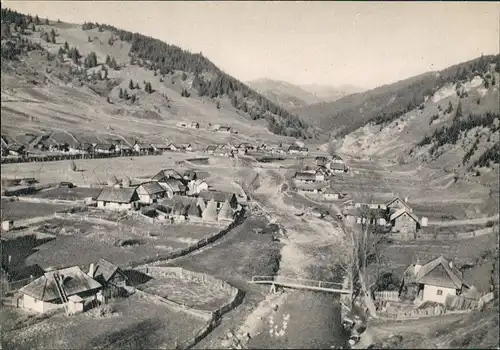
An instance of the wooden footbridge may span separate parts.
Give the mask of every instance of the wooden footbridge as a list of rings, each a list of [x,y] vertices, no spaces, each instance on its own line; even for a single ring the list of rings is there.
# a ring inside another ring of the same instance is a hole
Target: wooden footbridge
[[[344,294],[351,294],[351,290],[347,289],[343,289],[342,283],[337,283],[322,281],[303,279],[295,279],[286,277],[278,276],[253,276],[250,283],[259,284],[267,284],[272,285],[272,289],[276,286],[280,286],[288,288],[301,289],[305,289],[310,290]]]

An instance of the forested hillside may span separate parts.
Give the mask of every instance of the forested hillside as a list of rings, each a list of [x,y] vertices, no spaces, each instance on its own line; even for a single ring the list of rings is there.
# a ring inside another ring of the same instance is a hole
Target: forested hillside
[[[487,74],[489,65],[499,61],[499,55],[483,56],[482,57],[452,66],[439,72],[431,72],[394,83],[386,85],[361,93],[350,95],[333,102],[314,104],[294,111],[311,123],[315,123],[325,130],[331,130],[334,135],[344,136],[370,122],[383,125],[422,105],[426,98],[431,96],[442,87],[450,83],[457,83],[470,80],[477,75],[482,76]],[[494,68],[498,71],[499,64]]]
[[[60,71],[61,66],[67,66],[71,78],[78,74],[85,85],[89,81],[106,81],[109,86],[99,91],[100,95],[110,93],[112,88],[123,79],[117,73],[111,78],[108,74],[110,70],[117,71],[134,65],[154,72],[161,82],[172,81],[173,86],[177,77],[181,77],[183,87],[181,96],[186,99],[193,98],[208,99],[219,108],[223,107],[222,98],[228,98],[230,105],[251,120],[265,120],[269,130],[275,134],[296,137],[308,137],[307,125],[299,118],[256,92],[241,82],[225,73],[201,54],[194,54],[175,46],[150,37],[118,29],[109,25],[93,23],[85,23],[80,30],[89,32],[88,43],[92,42],[98,37],[94,35],[96,28],[98,33],[108,34],[107,46],[116,51],[113,47],[114,42],[130,44],[129,62],[118,62],[110,51],[104,62],[100,62],[95,52],[82,53],[82,48],[69,42],[60,43],[58,38],[65,30],[60,22],[51,22],[47,19],[41,20],[36,16],[24,15],[8,9],[1,9],[2,31],[2,59],[15,60],[20,55],[36,50],[45,53],[48,62],[55,60],[59,77],[66,80]],[[127,101],[135,103],[137,96],[122,88],[122,97]],[[150,82],[142,82],[148,94],[156,94]],[[60,45],[56,55],[51,50],[51,44]],[[45,45],[41,45],[35,40],[37,32]],[[133,90],[139,83],[134,82]],[[101,68],[100,72],[92,68]],[[166,98],[162,95],[157,98]]]

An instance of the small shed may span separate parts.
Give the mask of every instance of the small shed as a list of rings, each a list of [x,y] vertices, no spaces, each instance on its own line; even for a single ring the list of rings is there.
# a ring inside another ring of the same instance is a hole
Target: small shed
[[[95,265],[95,269],[92,263],[89,270],[89,276],[93,277],[97,281],[103,286],[104,294],[105,298],[122,297],[126,295],[125,288],[128,282],[128,278],[124,272],[119,267],[112,263],[106,260],[101,258]]]
[[[164,197],[166,192],[166,191],[158,182],[154,181],[151,181],[140,184],[137,188],[137,193],[139,197],[139,202],[146,204],[151,204]]]

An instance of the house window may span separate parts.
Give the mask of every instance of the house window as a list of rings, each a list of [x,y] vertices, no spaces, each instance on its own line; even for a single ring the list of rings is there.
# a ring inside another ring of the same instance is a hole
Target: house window
[[[441,296],[443,293],[444,292],[440,289],[437,290],[437,295]]]

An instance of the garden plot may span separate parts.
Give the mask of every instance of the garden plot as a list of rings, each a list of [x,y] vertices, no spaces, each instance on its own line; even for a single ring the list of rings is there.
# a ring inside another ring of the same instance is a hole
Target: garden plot
[[[20,310],[5,308],[1,311],[3,315],[10,310],[8,317],[17,317],[17,322],[12,322],[2,329],[3,337],[2,344],[7,348],[30,348],[77,349],[100,348],[116,349],[125,348],[174,348],[178,345],[181,346],[196,334],[204,325],[204,321],[194,317],[189,314],[173,310],[166,305],[151,298],[141,298],[137,294],[125,299],[117,299],[106,307],[110,312],[101,317],[96,316],[93,310],[73,316],[67,316],[61,313],[48,317],[22,315]]]
[[[44,199],[63,200],[67,200],[72,201],[83,200],[90,197],[94,198],[99,195],[101,188],[77,187],[75,188],[56,188],[40,191],[29,196],[31,197]]]
[[[12,201],[1,198],[1,214],[2,220],[16,220],[29,219],[29,218],[45,216],[53,214],[57,211],[61,211],[69,209],[73,206],[69,205],[61,204],[35,203],[31,203],[22,201]]]
[[[181,278],[180,276],[170,275],[152,279],[139,288],[145,292],[159,296],[189,307],[206,311],[214,311],[230,300],[231,295],[230,290],[226,290],[221,288],[216,288],[212,285],[186,277]]]
[[[161,226],[147,223],[134,219],[124,219],[116,224],[95,223],[89,220],[76,220],[77,217],[85,218],[84,216],[77,215],[67,219],[52,219],[45,222],[38,230],[56,237],[56,239],[41,245],[26,260],[30,263],[37,263],[45,267],[52,266],[65,266],[69,263],[80,265],[87,265],[103,257],[118,265],[125,265],[144,258],[150,258],[186,248],[201,239],[208,237],[217,232],[218,228],[210,228],[201,226],[165,225]],[[106,219],[117,219],[112,215],[119,216],[114,213]]]

